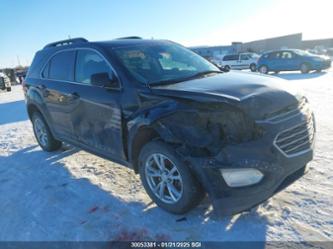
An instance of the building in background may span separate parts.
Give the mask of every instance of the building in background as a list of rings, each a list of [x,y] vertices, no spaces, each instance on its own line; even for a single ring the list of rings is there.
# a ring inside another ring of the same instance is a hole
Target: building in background
[[[191,50],[208,59],[216,58],[221,57],[227,54],[239,53],[244,52],[249,52],[262,53],[266,51],[290,48],[297,49],[314,49],[318,47],[323,48],[333,48],[333,38],[329,39],[307,40],[302,40],[302,33],[297,33],[295,34],[265,39],[242,43],[243,42],[234,42],[230,45],[212,46],[208,46],[190,47]]]

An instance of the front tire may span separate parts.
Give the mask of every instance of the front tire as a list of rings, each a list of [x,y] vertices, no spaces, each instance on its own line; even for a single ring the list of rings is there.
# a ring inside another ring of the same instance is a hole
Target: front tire
[[[197,206],[204,196],[204,193],[198,181],[196,180],[188,166],[181,161],[173,148],[165,143],[158,141],[152,141],[145,145],[141,151],[139,157],[139,171],[142,183],[147,193],[154,202],[160,207],[171,213],[182,214],[187,212],[196,206]]]
[[[225,65],[227,66],[224,66],[224,70],[225,72],[229,72],[231,69],[229,65]]]
[[[9,92],[11,91],[11,87],[7,87],[6,89],[8,93]]]
[[[34,133],[37,141],[41,148],[45,151],[51,152],[52,151],[58,150],[61,146],[62,145],[61,141],[56,140],[51,133],[49,128],[47,124],[42,116],[39,112],[34,112],[32,116],[32,121]]]
[[[310,65],[306,63],[303,63],[301,66],[300,71],[301,69],[301,73],[305,74],[309,73],[310,69]]]
[[[257,68],[256,69],[256,64],[251,64],[250,67],[251,72],[256,72]]]

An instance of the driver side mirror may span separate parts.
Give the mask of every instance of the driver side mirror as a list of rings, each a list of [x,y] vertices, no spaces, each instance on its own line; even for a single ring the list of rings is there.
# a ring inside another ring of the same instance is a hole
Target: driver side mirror
[[[110,74],[106,72],[102,72],[100,73],[92,74],[91,77],[91,84],[96,86],[108,88],[116,88],[118,85],[117,79],[116,79],[113,74],[110,78]]]

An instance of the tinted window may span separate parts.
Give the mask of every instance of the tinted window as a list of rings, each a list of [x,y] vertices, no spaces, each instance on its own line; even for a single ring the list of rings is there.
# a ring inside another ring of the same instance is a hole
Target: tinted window
[[[249,57],[246,55],[240,55],[240,60],[249,60]]]
[[[64,51],[57,54],[51,59],[49,73],[48,78],[53,79],[60,80],[73,81],[73,69],[74,65],[75,51]]]
[[[269,57],[271,59],[277,59],[281,58],[281,52],[273,52],[275,53],[271,53]]]
[[[281,53],[281,58],[284,59],[289,59],[293,58],[293,54],[292,53],[288,51],[285,51]]]
[[[240,56],[236,55],[227,55],[222,59],[225,61],[238,60],[238,57]]]
[[[110,67],[104,59],[104,58],[97,53],[93,51],[89,50],[80,50],[79,52],[78,50],[77,58],[75,74],[75,80],[78,82],[87,84],[91,84],[91,79],[92,75],[100,73],[108,73],[111,80],[112,76],[113,78],[112,72]]]

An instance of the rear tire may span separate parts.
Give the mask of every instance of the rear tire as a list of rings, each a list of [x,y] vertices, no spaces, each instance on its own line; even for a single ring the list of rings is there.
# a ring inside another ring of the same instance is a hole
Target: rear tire
[[[265,65],[263,65],[259,67],[259,72],[263,74],[268,74],[269,71],[267,66]]]
[[[310,65],[306,63],[303,63],[301,66],[300,71],[301,69],[301,73],[305,74],[309,73],[310,69]]]
[[[189,167],[180,160],[173,147],[160,141],[152,141],[145,145],[142,149],[139,156],[139,171],[142,183],[147,193],[154,202],[160,207],[169,212],[177,214],[182,214],[187,212],[199,204],[204,196],[204,192],[201,186],[197,180],[193,175]]]
[[[231,70],[230,66],[226,65],[225,67],[224,65],[224,70],[225,72],[229,72]]]
[[[34,112],[32,115],[32,121],[34,133],[37,141],[40,146],[44,151],[48,151],[49,152],[57,150],[61,147],[62,143],[61,141],[55,139],[51,133],[49,128],[42,115],[38,112]]]

